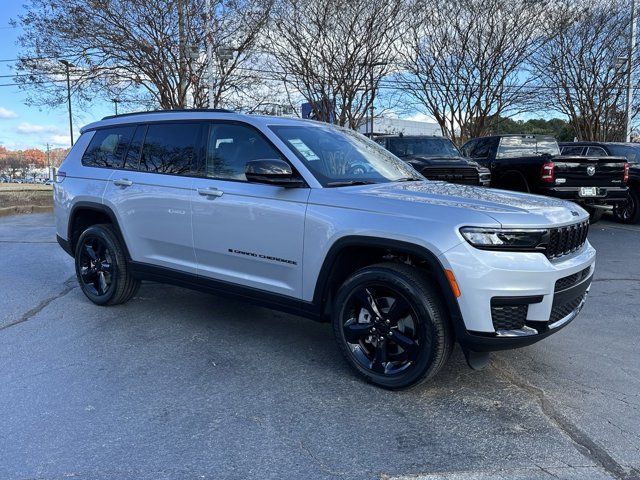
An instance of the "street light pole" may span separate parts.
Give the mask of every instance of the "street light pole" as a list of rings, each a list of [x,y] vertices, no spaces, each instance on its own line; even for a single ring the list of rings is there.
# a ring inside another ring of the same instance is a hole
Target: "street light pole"
[[[633,90],[633,82],[632,75],[635,50],[636,36],[636,9],[635,0],[631,0],[630,36],[629,43],[629,48],[627,62],[628,71],[627,72],[627,82],[626,105],[626,142],[631,142],[631,126],[632,112]]]
[[[74,144],[73,129],[72,112],[71,99],[70,76],[70,67],[76,66],[65,60],[59,60],[65,67],[66,73],[67,93],[68,109],[69,121],[70,141],[72,148]]]

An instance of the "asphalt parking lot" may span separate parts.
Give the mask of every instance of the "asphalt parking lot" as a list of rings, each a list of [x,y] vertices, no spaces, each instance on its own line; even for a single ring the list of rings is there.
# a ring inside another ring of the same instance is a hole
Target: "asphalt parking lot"
[[[55,243],[52,217],[49,213],[0,218],[0,479],[243,479],[247,478],[340,479],[411,478],[434,479],[640,478],[640,227],[603,222],[592,227],[589,239],[599,251],[596,275],[588,302],[580,317],[561,332],[530,348],[494,354],[491,366],[480,373],[468,369],[459,350],[431,384],[402,392],[388,392],[366,384],[353,376],[335,346],[329,326],[218,297],[153,283],[144,283],[137,296],[126,305],[106,308],[92,305],[76,287],[71,259]]]

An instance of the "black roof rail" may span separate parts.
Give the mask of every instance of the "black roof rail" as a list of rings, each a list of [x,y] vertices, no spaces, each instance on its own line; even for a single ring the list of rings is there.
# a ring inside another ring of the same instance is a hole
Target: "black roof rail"
[[[199,108],[197,109],[169,109],[161,110],[141,111],[115,115],[111,115],[103,117],[102,120],[106,120],[110,119],[126,117],[140,115],[160,113],[185,112],[192,112],[225,113],[237,113],[231,110],[215,108],[213,109],[203,108]]]

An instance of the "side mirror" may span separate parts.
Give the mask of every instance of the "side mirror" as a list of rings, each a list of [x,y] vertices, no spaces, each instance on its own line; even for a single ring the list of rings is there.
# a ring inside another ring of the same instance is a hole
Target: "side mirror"
[[[304,181],[300,177],[294,176],[291,166],[285,161],[278,159],[262,159],[247,162],[245,168],[245,175],[248,181],[254,183],[260,183],[267,184],[289,188],[294,187],[300,187],[304,185]]]

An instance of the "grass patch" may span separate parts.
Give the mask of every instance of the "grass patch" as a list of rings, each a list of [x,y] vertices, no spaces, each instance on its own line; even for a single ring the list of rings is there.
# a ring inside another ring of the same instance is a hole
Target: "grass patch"
[[[40,185],[4,184],[0,184],[0,208],[13,207],[27,207],[31,206],[44,207],[53,207],[52,186]]]

